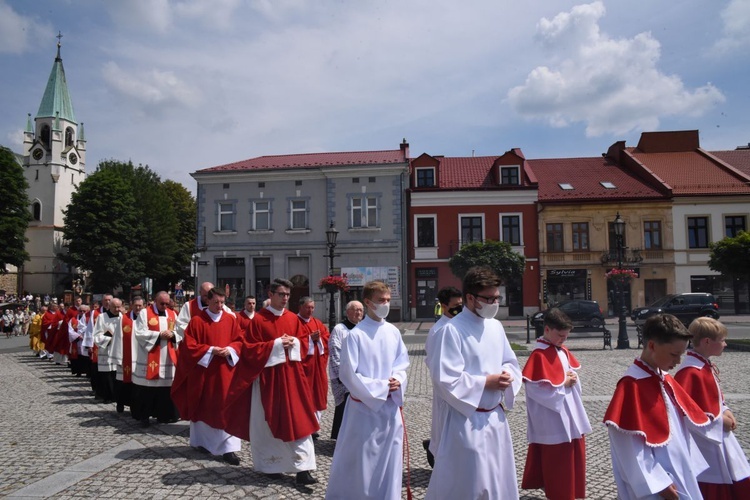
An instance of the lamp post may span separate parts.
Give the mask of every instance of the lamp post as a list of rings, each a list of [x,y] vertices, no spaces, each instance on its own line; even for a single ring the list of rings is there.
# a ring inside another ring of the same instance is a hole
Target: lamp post
[[[617,293],[620,302],[619,321],[619,329],[618,334],[617,349],[629,349],[629,340],[627,332],[626,319],[627,309],[626,309],[624,293],[625,283],[620,279],[615,280],[618,288]],[[619,210],[613,223],[616,240],[618,260],[618,269],[622,272],[623,266],[624,240],[625,221],[620,217]]]
[[[337,243],[338,230],[334,226],[333,220],[331,220],[330,225],[326,233],[329,263],[329,275],[333,275],[335,253],[334,253]],[[334,300],[334,289],[329,289],[329,330],[333,329],[336,323]]]

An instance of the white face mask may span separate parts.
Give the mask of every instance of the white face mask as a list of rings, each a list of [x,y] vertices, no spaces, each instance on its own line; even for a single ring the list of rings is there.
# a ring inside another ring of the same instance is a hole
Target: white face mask
[[[499,303],[490,304],[482,303],[475,301],[476,306],[475,310],[476,314],[485,319],[490,319],[494,318],[497,314],[499,310]]]
[[[379,304],[372,303],[372,307],[371,309],[374,315],[382,320],[388,316],[390,307],[390,302]]]

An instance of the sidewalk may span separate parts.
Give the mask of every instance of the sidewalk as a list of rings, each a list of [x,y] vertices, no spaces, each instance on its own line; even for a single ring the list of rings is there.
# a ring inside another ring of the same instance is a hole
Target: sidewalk
[[[3,403],[0,409],[0,497],[74,499],[83,498],[234,498],[275,499],[324,498],[335,443],[329,439],[333,401],[322,417],[320,439],[315,443],[317,468],[313,475],[320,481],[311,488],[297,488],[292,474],[280,480],[271,480],[253,471],[248,444],[243,442],[240,467],[233,467],[189,448],[187,423],[156,425],[144,430],[126,413],[117,415],[113,406],[94,402],[87,379],[72,377],[64,367],[36,359],[27,352],[0,353],[0,397]],[[594,431],[587,438],[587,497],[594,499],[616,499],[606,429],[600,423],[617,381],[637,354],[636,349],[603,351],[600,340],[579,339],[570,345],[583,366],[580,375],[584,393],[584,403]],[[425,365],[423,343],[408,344],[411,361],[404,412],[407,426],[411,468],[411,487],[415,500],[424,498],[431,472],[420,442],[429,437],[432,387]],[[728,352],[718,359],[726,400],[740,421],[738,438],[745,451],[750,450],[750,385],[746,353]],[[524,393],[522,389],[515,407],[508,415],[514,446],[516,470],[520,481],[526,454],[526,416]],[[542,492],[521,490],[521,499],[544,498]],[[405,480],[402,498],[407,498]]]

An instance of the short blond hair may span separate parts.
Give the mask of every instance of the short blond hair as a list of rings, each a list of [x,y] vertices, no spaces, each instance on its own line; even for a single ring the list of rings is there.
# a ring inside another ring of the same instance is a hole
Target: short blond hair
[[[728,332],[727,327],[717,320],[710,317],[699,317],[692,321],[688,329],[692,336],[693,345],[699,344],[702,339],[707,338],[715,341],[726,336]]]
[[[377,293],[390,293],[390,288],[385,282],[381,281],[374,280],[366,283],[363,288],[363,299],[368,299],[372,300],[372,297]]]

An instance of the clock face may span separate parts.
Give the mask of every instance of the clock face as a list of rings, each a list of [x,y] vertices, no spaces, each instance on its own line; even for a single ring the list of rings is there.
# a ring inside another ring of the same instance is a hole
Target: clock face
[[[70,163],[75,165],[77,163],[78,159],[77,155],[75,153],[71,153],[73,154],[70,154],[69,159]]]
[[[34,159],[36,160],[40,160],[43,156],[44,154],[42,150],[43,149],[35,149],[32,154]]]

